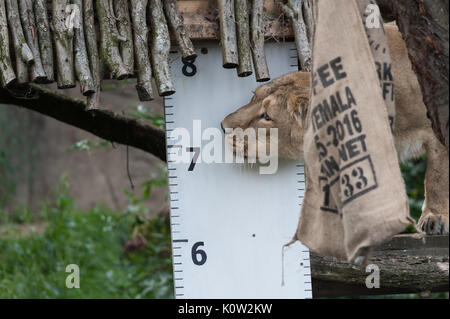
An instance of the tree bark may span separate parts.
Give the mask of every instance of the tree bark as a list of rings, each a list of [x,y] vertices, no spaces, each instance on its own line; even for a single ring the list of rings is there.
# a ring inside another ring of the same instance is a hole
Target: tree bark
[[[168,23],[174,35],[183,59],[189,60],[197,58],[192,42],[188,36],[186,30],[183,17],[179,12],[176,0],[164,0],[163,3],[165,12],[167,17]]]
[[[270,76],[265,54],[264,43],[265,38],[264,23],[264,0],[252,0],[251,23],[251,46],[253,61],[255,72],[257,82],[265,82],[270,80]]]
[[[121,80],[127,78],[131,75],[122,60],[119,49],[119,42],[124,40],[119,34],[117,29],[116,20],[113,14],[112,0],[96,0],[97,17],[99,21],[101,42],[101,52],[103,60],[111,73],[113,79]]]
[[[34,62],[34,58],[30,48],[29,47],[26,42],[20,18],[18,2],[15,0],[5,0],[7,11],[7,17],[15,54],[16,72],[17,83],[20,84],[28,83],[29,78],[28,75],[28,66],[31,66]]]
[[[57,65],[57,80],[58,88],[63,89],[72,88],[76,86],[74,67],[73,40],[74,33],[73,30],[73,26],[66,26],[66,15],[65,10],[69,4],[69,0],[53,0],[52,3],[53,30],[53,35],[54,39]]]
[[[86,45],[84,28],[83,17],[84,17],[83,10],[83,5],[82,0],[72,0],[73,4],[77,5],[79,9],[80,18],[80,22],[78,27],[74,28],[74,55],[75,69],[78,80],[80,84],[80,88],[81,92],[84,96],[90,96],[96,92],[96,88],[92,77]]]
[[[236,68],[238,65],[238,48],[236,38],[236,26],[235,19],[234,0],[218,0],[218,5],[220,25],[220,35],[222,47],[223,63],[223,67],[229,69]]]
[[[430,291],[436,292],[449,291],[449,278],[448,265],[449,259],[448,236],[430,236],[424,237],[417,235],[404,235],[396,236],[390,241],[375,249],[368,263],[377,267],[379,271],[380,287],[369,289],[366,285],[366,279],[373,272],[373,268],[367,272],[365,266],[357,266],[329,257],[325,257],[311,252],[311,268],[313,293],[314,297],[329,297],[415,293]]]
[[[35,0],[33,6],[34,4],[34,9],[37,28],[37,32],[39,40],[39,47],[41,58],[42,64],[46,75],[46,79],[48,83],[54,82],[54,66],[53,47],[48,16],[47,4],[46,0]]]
[[[131,25],[129,10],[128,1],[126,0],[114,0],[114,8],[117,19],[118,29],[119,35],[125,40],[120,42],[119,47],[123,63],[129,74],[134,74],[134,56],[133,35]]]
[[[101,84],[100,66],[100,62],[98,49],[97,36],[94,22],[95,20],[94,0],[83,0],[83,13],[84,21],[83,19],[84,26],[86,46],[93,83],[95,88],[95,92],[87,97],[87,104],[89,109],[94,109],[98,107]]]
[[[41,60],[38,40],[37,31],[34,12],[33,7],[31,0],[20,0],[19,2],[20,14],[22,25],[27,43],[32,52],[34,59],[34,63],[30,67],[30,81],[37,83],[48,83],[49,81],[46,76]]]
[[[8,29],[7,25],[6,8],[4,0],[0,0],[0,86],[7,87],[15,82],[16,80],[14,69],[13,69],[10,57],[10,50]]]
[[[160,96],[168,96],[174,94],[175,90],[170,74],[169,59],[170,47],[171,45],[169,32],[162,5],[161,0],[150,0],[148,6],[151,23],[151,56],[155,80],[158,90]]]
[[[404,0],[400,1],[384,0],[378,0],[382,14],[385,19],[395,20],[405,40],[413,67],[417,75],[422,90],[424,102],[427,107],[434,131],[439,140],[449,149],[449,83],[448,79],[449,73],[449,4],[448,0]]]
[[[140,101],[148,101],[153,100],[152,77],[152,70],[149,53],[148,40],[148,29],[146,23],[146,16],[148,0],[131,0],[132,21],[134,32],[134,44],[136,56],[137,76],[137,83],[136,87]]]
[[[238,57],[239,63],[237,71],[239,77],[245,77],[249,76],[253,73],[252,70],[251,58],[250,37],[249,12],[248,7],[248,0],[235,0],[235,6],[236,24],[238,47]]]
[[[312,9],[308,4],[303,0],[290,0],[284,5],[282,5],[283,12],[292,20],[292,24],[294,29],[295,38],[299,60],[300,62],[301,70],[305,72],[310,72],[312,65],[312,52],[309,40],[311,34],[308,35],[308,29],[305,22],[304,13],[308,18],[308,23],[311,23]],[[309,26],[310,29],[313,26]]]

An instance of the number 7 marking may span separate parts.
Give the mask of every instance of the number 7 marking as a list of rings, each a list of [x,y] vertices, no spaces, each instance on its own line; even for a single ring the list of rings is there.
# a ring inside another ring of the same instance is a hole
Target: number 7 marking
[[[198,157],[199,159],[200,151],[200,147],[187,147],[186,150],[188,152],[193,152],[194,154],[193,158],[188,169],[188,171],[193,171],[195,167]]]

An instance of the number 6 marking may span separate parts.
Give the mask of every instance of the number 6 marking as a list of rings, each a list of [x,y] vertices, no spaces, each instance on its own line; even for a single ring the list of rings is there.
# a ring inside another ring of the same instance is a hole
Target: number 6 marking
[[[205,251],[201,249],[199,249],[200,246],[204,246],[204,242],[198,242],[193,245],[191,253],[194,264],[199,266],[204,265],[207,259],[207,255]],[[200,258],[197,257],[200,256]]]

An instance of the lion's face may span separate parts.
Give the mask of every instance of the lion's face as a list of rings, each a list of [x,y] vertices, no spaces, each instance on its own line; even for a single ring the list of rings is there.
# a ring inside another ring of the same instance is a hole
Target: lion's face
[[[295,72],[279,78],[268,84],[258,87],[250,103],[242,107],[235,112],[227,116],[222,122],[222,127],[225,132],[225,143],[237,156],[258,159],[258,148],[262,146],[269,152],[270,134],[270,129],[276,128],[278,132],[278,138],[274,140],[272,135],[272,143],[278,143],[278,156],[282,158],[295,159],[302,159],[303,139],[307,109],[309,101],[309,73]],[[265,129],[266,136],[259,134],[261,128]],[[248,138],[251,132],[255,133],[255,138]]]

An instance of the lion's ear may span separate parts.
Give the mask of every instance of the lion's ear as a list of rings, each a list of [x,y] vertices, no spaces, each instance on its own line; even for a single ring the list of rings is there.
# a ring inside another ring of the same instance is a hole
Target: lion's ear
[[[297,93],[288,97],[287,104],[287,108],[289,113],[302,123],[306,120],[306,118],[309,102],[309,95],[306,93]]]

